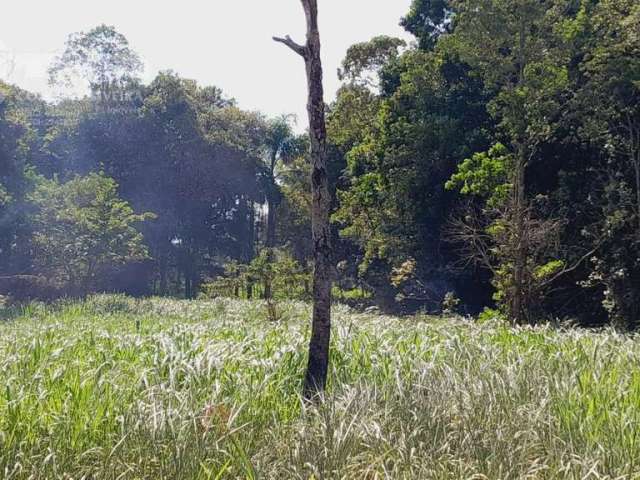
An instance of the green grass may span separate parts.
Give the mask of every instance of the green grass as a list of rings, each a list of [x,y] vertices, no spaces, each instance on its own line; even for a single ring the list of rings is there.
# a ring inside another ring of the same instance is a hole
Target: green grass
[[[159,299],[137,301],[115,296],[99,296],[87,301],[6,311],[0,327],[0,479],[157,479],[288,478],[515,479],[631,479],[640,477],[640,346],[637,339],[612,332],[562,331],[545,328],[513,330],[496,324],[475,324],[422,317],[404,319],[358,314],[336,306],[329,393],[320,407],[306,408],[298,396],[305,360],[309,308],[302,304],[283,304],[282,322],[267,322],[265,308],[258,302],[224,300],[191,302]]]

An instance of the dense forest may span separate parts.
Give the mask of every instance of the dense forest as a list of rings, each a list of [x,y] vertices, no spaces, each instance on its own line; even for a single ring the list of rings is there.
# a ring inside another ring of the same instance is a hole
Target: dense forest
[[[410,43],[382,35],[349,48],[338,74],[343,86],[327,109],[327,156],[331,202],[334,278],[333,297],[346,303],[400,313],[441,311],[499,316],[519,325],[557,320],[634,329],[640,320],[640,4],[635,0],[415,0],[400,24],[415,38]],[[51,84],[63,92],[71,85],[88,85],[89,95],[50,102],[8,83],[0,83],[0,293],[16,301],[84,296],[96,292],[122,292],[137,296],[308,298],[312,265],[309,135],[297,134],[294,117],[273,118],[241,109],[216,86],[203,86],[167,70],[146,85],[140,79],[143,66],[134,46],[111,26],[72,34],[49,71]]]

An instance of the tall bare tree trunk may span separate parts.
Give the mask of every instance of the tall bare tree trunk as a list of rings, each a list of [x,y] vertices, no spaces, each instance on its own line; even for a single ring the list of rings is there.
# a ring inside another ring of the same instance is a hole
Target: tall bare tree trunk
[[[312,167],[311,181],[312,185],[312,236],[314,256],[312,332],[309,347],[309,357],[303,392],[306,399],[314,399],[325,390],[329,361],[329,353],[331,322],[331,288],[332,276],[331,257],[332,253],[329,218],[330,200],[326,160],[326,140],[325,107],[323,95],[322,73],[317,0],[300,0],[305,12],[307,28],[307,41],[304,46],[296,44],[288,35],[285,39],[274,37],[275,41],[281,42],[303,57],[305,62],[308,86],[308,102],[307,107],[309,118],[310,151]]]

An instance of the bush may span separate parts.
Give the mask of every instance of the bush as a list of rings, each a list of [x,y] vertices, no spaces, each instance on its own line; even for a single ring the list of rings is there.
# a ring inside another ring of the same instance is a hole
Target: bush
[[[265,249],[249,264],[240,264],[236,262],[229,262],[225,267],[225,273],[211,282],[205,283],[202,287],[202,297],[206,298],[227,297],[234,297],[239,298],[254,295],[264,296],[265,292],[270,287],[272,299],[287,299],[304,300],[310,298],[310,290],[311,274],[285,251],[274,249],[270,251]]]

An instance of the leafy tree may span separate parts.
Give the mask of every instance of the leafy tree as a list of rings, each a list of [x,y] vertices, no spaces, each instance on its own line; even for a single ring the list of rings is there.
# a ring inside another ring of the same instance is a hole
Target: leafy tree
[[[199,115],[199,121],[205,138],[212,144],[220,144],[240,150],[257,159],[261,158],[264,153],[266,132],[267,127],[265,119],[260,113],[243,111],[231,103],[220,108],[212,108]]]
[[[605,0],[594,5],[590,2],[585,1],[573,25],[578,30],[569,32],[574,38],[589,32],[589,36],[583,48],[585,59],[581,66],[583,81],[577,99],[580,103],[580,112],[584,121],[584,134],[591,140],[596,142],[613,157],[619,156],[626,159],[633,175],[633,183],[636,197],[637,227],[640,236],[640,33],[640,4],[632,0]]]
[[[341,235],[355,242],[362,250],[359,270],[376,292],[378,304],[391,308],[398,293],[389,282],[391,270],[411,258],[417,261],[416,275],[409,295],[413,301],[424,301],[428,297],[435,308],[441,304],[442,296],[454,287],[450,283],[453,276],[448,270],[449,256],[442,237],[442,228],[447,219],[447,212],[455,207],[456,198],[442,187],[454,171],[459,159],[473,150],[485,146],[481,131],[487,122],[482,84],[470,76],[468,67],[455,55],[445,51],[431,52],[415,50],[407,52],[393,64],[392,69],[400,79],[396,89],[387,96],[385,91],[368,109],[354,107],[353,114],[341,109],[342,118],[335,122],[345,127],[332,129],[332,138],[339,138],[351,131],[350,141],[340,140],[349,149],[346,155],[347,186],[339,191],[340,206],[334,217],[341,229]],[[348,98],[354,97],[354,91],[350,89]],[[369,127],[359,127],[367,122]],[[355,98],[366,98],[365,94]]]
[[[504,278],[500,283],[508,289],[501,293],[508,316],[517,322],[532,321],[532,300],[527,295],[527,265],[533,261],[533,251],[538,249],[529,243],[532,232],[526,228],[536,225],[527,197],[527,169],[540,153],[540,145],[550,138],[558,121],[563,99],[568,87],[568,53],[557,27],[562,17],[564,1],[514,0],[491,0],[484,2],[472,0],[459,0],[454,3],[456,29],[452,37],[447,40],[480,75],[485,85],[495,96],[488,105],[488,109],[498,123],[500,133],[506,139],[513,154],[512,170],[509,176],[511,195],[500,223],[505,232],[501,237],[503,243],[497,247],[510,254],[504,256],[501,274]]]
[[[137,78],[143,67],[142,63],[139,57],[129,46],[127,39],[113,27],[102,24],[87,32],[74,33],[68,37],[64,52],[56,58],[49,70],[50,84],[65,87],[74,87],[79,82],[86,82],[91,92],[99,98],[100,106],[112,106],[114,102],[124,100],[123,96],[138,82]]]
[[[449,189],[459,189],[462,194],[482,199],[480,208],[468,207],[461,218],[453,218],[448,226],[449,237],[460,249],[462,255],[468,264],[476,264],[490,271],[493,275],[492,283],[495,288],[494,299],[507,314],[514,291],[513,259],[517,257],[519,244],[513,241],[510,209],[513,186],[510,180],[513,169],[514,157],[504,145],[498,143],[485,152],[477,153],[459,165],[458,171],[445,186]],[[542,304],[552,282],[567,271],[566,261],[560,258],[559,240],[563,221],[554,219],[539,219],[527,215],[522,225],[523,234],[527,239],[527,257],[521,271],[524,278],[522,296],[526,300],[528,320],[543,316]]]
[[[264,194],[259,183],[264,145],[265,123],[261,116],[241,111],[215,87],[202,87],[192,80],[184,79],[171,72],[161,72],[152,83],[143,89],[140,98],[132,99],[124,109],[96,109],[89,106],[69,116],[67,120],[49,131],[47,144],[48,164],[57,166],[51,170],[64,179],[102,169],[120,185],[120,193],[137,211],[151,211],[158,215],[158,221],[145,223],[140,227],[148,244],[153,261],[155,277],[154,288],[157,293],[184,292],[187,297],[195,296],[202,277],[213,274],[219,263],[230,257],[243,262],[250,262],[254,255],[255,233],[255,204],[263,202]]]
[[[373,87],[377,86],[375,81],[371,78],[371,74],[376,74],[391,61],[397,58],[399,48],[406,46],[406,42],[401,39],[385,36],[377,36],[369,41],[356,44],[349,47],[338,73],[340,80],[345,80],[357,85]]]
[[[31,199],[37,210],[33,218],[34,226],[33,242],[38,266],[64,282],[73,294],[85,294],[99,287],[98,280],[106,268],[147,259],[148,253],[141,234],[135,225],[155,217],[151,213],[136,214],[127,202],[119,198],[115,181],[101,173],[93,173],[85,177],[77,177],[63,184],[55,180],[41,179],[31,195]]]
[[[299,154],[302,146],[293,133],[289,123],[289,119],[285,116],[271,120],[267,124],[265,135],[264,144],[267,156],[266,169],[266,190],[268,219],[267,222],[267,229],[266,248],[272,248],[275,246],[276,236],[276,214],[277,208],[280,198],[280,193],[276,179],[278,162],[288,162]]]
[[[304,143],[292,133],[288,117],[284,116],[267,122],[264,143],[267,157],[264,174],[264,187],[266,195],[267,222],[266,229],[266,240],[265,245],[268,252],[276,246],[277,210],[282,198],[282,193],[277,181],[277,168],[279,163],[285,164],[290,162],[301,153]],[[263,296],[268,299],[272,297],[271,284],[266,282]]]
[[[28,108],[36,108],[39,99],[13,86],[0,82],[0,276],[12,273],[20,273],[28,267],[28,255],[27,240],[30,235],[29,208],[25,197],[32,185],[32,175],[29,163],[32,152],[36,147],[34,138],[36,133],[27,114]]]
[[[452,19],[453,9],[450,0],[413,0],[409,12],[401,21],[401,25],[409,32],[416,36],[420,48],[425,49],[430,49],[434,47],[437,41],[440,36],[451,31],[453,24]]]
[[[251,132],[245,132],[241,126],[256,122],[248,115],[240,115],[233,106],[217,108],[215,103],[203,105],[198,85],[170,73],[163,73],[156,78],[146,93],[142,108],[142,115],[158,148],[157,155],[146,156],[144,165],[131,184],[132,194],[143,181],[154,201],[146,207],[159,214],[164,227],[154,235],[159,249],[175,259],[179,272],[184,278],[186,297],[194,297],[204,270],[211,267],[217,257],[235,254],[237,259],[247,261],[253,258],[253,203],[259,198],[258,173],[261,153],[253,148]],[[224,122],[229,128],[222,132],[214,130]],[[228,108],[232,110],[226,117],[217,112]],[[155,173],[157,177],[148,177],[150,171]]]
[[[623,328],[636,328],[640,317],[640,264],[638,260],[640,252],[640,36],[640,4],[629,0],[608,0],[597,2],[583,0],[574,16],[564,23],[564,33],[573,45],[579,62],[576,71],[576,90],[572,106],[572,121],[578,128],[580,138],[601,151],[602,161],[591,164],[591,175],[598,179],[598,184],[592,185],[584,203],[594,210],[594,221],[584,229],[585,240],[602,244],[591,260],[592,271],[582,285],[587,287],[602,286],[603,304],[612,322]]]

